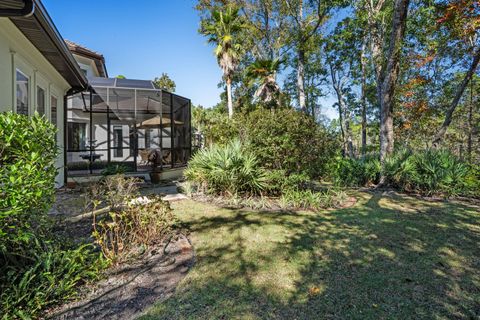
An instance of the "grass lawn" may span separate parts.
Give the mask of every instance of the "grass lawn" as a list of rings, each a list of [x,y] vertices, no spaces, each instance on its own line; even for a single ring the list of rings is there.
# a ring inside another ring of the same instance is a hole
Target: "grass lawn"
[[[454,203],[428,202],[396,194],[360,193],[355,193],[359,200],[354,207],[318,212],[271,212],[225,209],[191,201],[175,202],[173,206],[181,219],[191,231],[191,239],[196,250],[197,262],[170,299],[152,306],[141,319],[392,319],[480,319],[480,208],[472,205]]]

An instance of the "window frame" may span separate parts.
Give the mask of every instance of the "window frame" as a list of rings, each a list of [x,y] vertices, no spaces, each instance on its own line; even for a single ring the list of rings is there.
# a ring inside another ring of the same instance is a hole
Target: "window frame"
[[[83,122],[68,122],[66,128],[67,132],[67,151],[70,152],[84,152],[88,151],[86,147],[88,139],[87,138],[87,123]],[[83,139],[84,137],[83,145],[83,149],[82,146],[82,142],[80,139],[78,142],[78,148],[74,148],[73,142],[72,139],[69,139],[69,135],[68,133],[71,133],[73,137],[74,132],[73,128],[69,127],[74,125],[83,126]]]
[[[32,104],[31,93],[32,81],[32,77],[26,72],[21,68],[19,66],[15,66],[14,83],[14,93],[15,91],[14,99],[15,103],[14,104],[14,112],[20,114],[24,114],[19,112],[18,111],[18,73],[19,73],[24,76],[27,80],[27,91],[26,95],[27,101],[27,106],[26,115],[29,116],[31,112],[30,111],[32,107],[31,104]]]
[[[59,111],[58,103],[59,101],[57,95],[51,92],[49,96],[50,97],[49,101],[50,109],[50,121],[57,129],[57,131],[55,135],[55,140],[58,146],[58,136],[60,128],[59,123],[58,125],[59,117],[58,119]],[[55,99],[55,122],[53,117],[54,113],[54,108],[53,99]]]
[[[47,99],[48,95],[48,93],[44,86],[40,85],[37,81],[35,88],[36,88],[35,93],[35,103],[36,101],[35,111],[39,113],[41,115],[45,116],[46,118],[50,118],[49,116]],[[39,112],[39,101],[40,103],[39,96],[39,90],[43,91],[43,114]]]
[[[123,157],[123,126],[121,125],[113,125],[112,129],[113,135],[113,143],[114,147],[113,148],[114,152],[113,156],[116,158],[120,158]],[[120,137],[116,134],[120,131]]]

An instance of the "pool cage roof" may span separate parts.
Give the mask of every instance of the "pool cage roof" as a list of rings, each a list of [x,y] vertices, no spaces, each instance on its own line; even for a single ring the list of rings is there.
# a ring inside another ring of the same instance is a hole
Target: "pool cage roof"
[[[94,77],[89,79],[91,90],[87,92],[80,93],[73,97],[71,108],[76,109],[82,108],[86,111],[90,111],[90,94],[92,99],[91,107],[93,112],[111,112],[127,120],[129,115],[147,113],[156,114],[160,112],[164,113],[168,113],[172,108],[174,113],[179,109],[190,104],[190,100],[184,97],[169,92],[156,87],[152,81],[131,79],[105,78]]]
[[[159,165],[170,167],[185,165],[191,154],[191,103],[189,99],[169,92],[156,87],[152,81],[144,80],[93,77],[89,78],[90,90],[71,96],[68,105],[68,122],[74,122],[89,119],[89,131],[86,149],[66,150],[72,153],[85,152],[90,155],[87,160],[91,163],[95,161],[95,155],[104,152],[105,156],[101,159],[108,159],[109,164],[112,160],[111,151],[115,149],[112,127],[116,124],[122,123],[129,126],[129,137],[123,147],[128,144],[129,154],[133,155],[128,161],[134,162],[133,171],[137,171],[138,158],[141,152],[150,151],[155,148],[161,152],[168,161]],[[156,147],[147,148],[143,139],[150,139],[150,137],[144,138],[146,130],[156,130],[157,140]],[[106,141],[99,148],[96,133],[100,127],[106,128]],[[89,172],[91,175],[92,169],[90,164]]]
[[[89,82],[92,87],[100,87],[123,88],[152,89],[158,89],[152,81],[146,80],[129,79],[121,78],[109,78],[97,77],[89,78]]]

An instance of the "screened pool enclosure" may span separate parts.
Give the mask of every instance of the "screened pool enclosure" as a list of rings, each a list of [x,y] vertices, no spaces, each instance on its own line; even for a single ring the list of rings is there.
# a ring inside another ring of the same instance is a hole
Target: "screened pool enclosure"
[[[191,156],[191,119],[190,100],[155,87],[151,81],[110,78],[93,78],[88,80],[92,88],[87,92],[79,93],[68,98],[67,105],[67,144],[66,163],[69,176],[74,176],[100,173],[108,167],[120,166],[128,172],[146,172],[184,166]]]

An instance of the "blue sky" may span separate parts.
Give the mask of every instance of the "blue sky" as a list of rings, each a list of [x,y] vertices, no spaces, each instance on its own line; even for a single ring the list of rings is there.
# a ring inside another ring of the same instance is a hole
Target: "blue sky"
[[[210,107],[220,101],[218,84],[221,78],[221,71],[213,54],[213,47],[207,44],[205,38],[198,33],[200,19],[194,8],[196,0],[86,0],[80,1],[42,0],[46,8],[63,37],[100,53],[105,57],[109,76],[113,77],[121,74],[131,79],[152,79],[165,71],[176,82],[178,94],[190,98],[192,103]],[[330,95],[321,102],[324,106],[322,112],[330,118],[336,117],[335,111],[330,108],[334,101]]]
[[[177,84],[177,93],[191,99],[192,103],[210,107],[219,101],[220,90],[217,86],[221,78],[221,72],[213,55],[213,48],[207,44],[205,38],[198,34],[199,18],[194,8],[195,0],[145,0],[141,1],[121,0],[85,0],[81,1],[43,0],[44,5],[64,38],[85,46],[101,53],[105,56],[109,76],[113,77],[121,74],[134,79],[152,79],[165,71]]]

